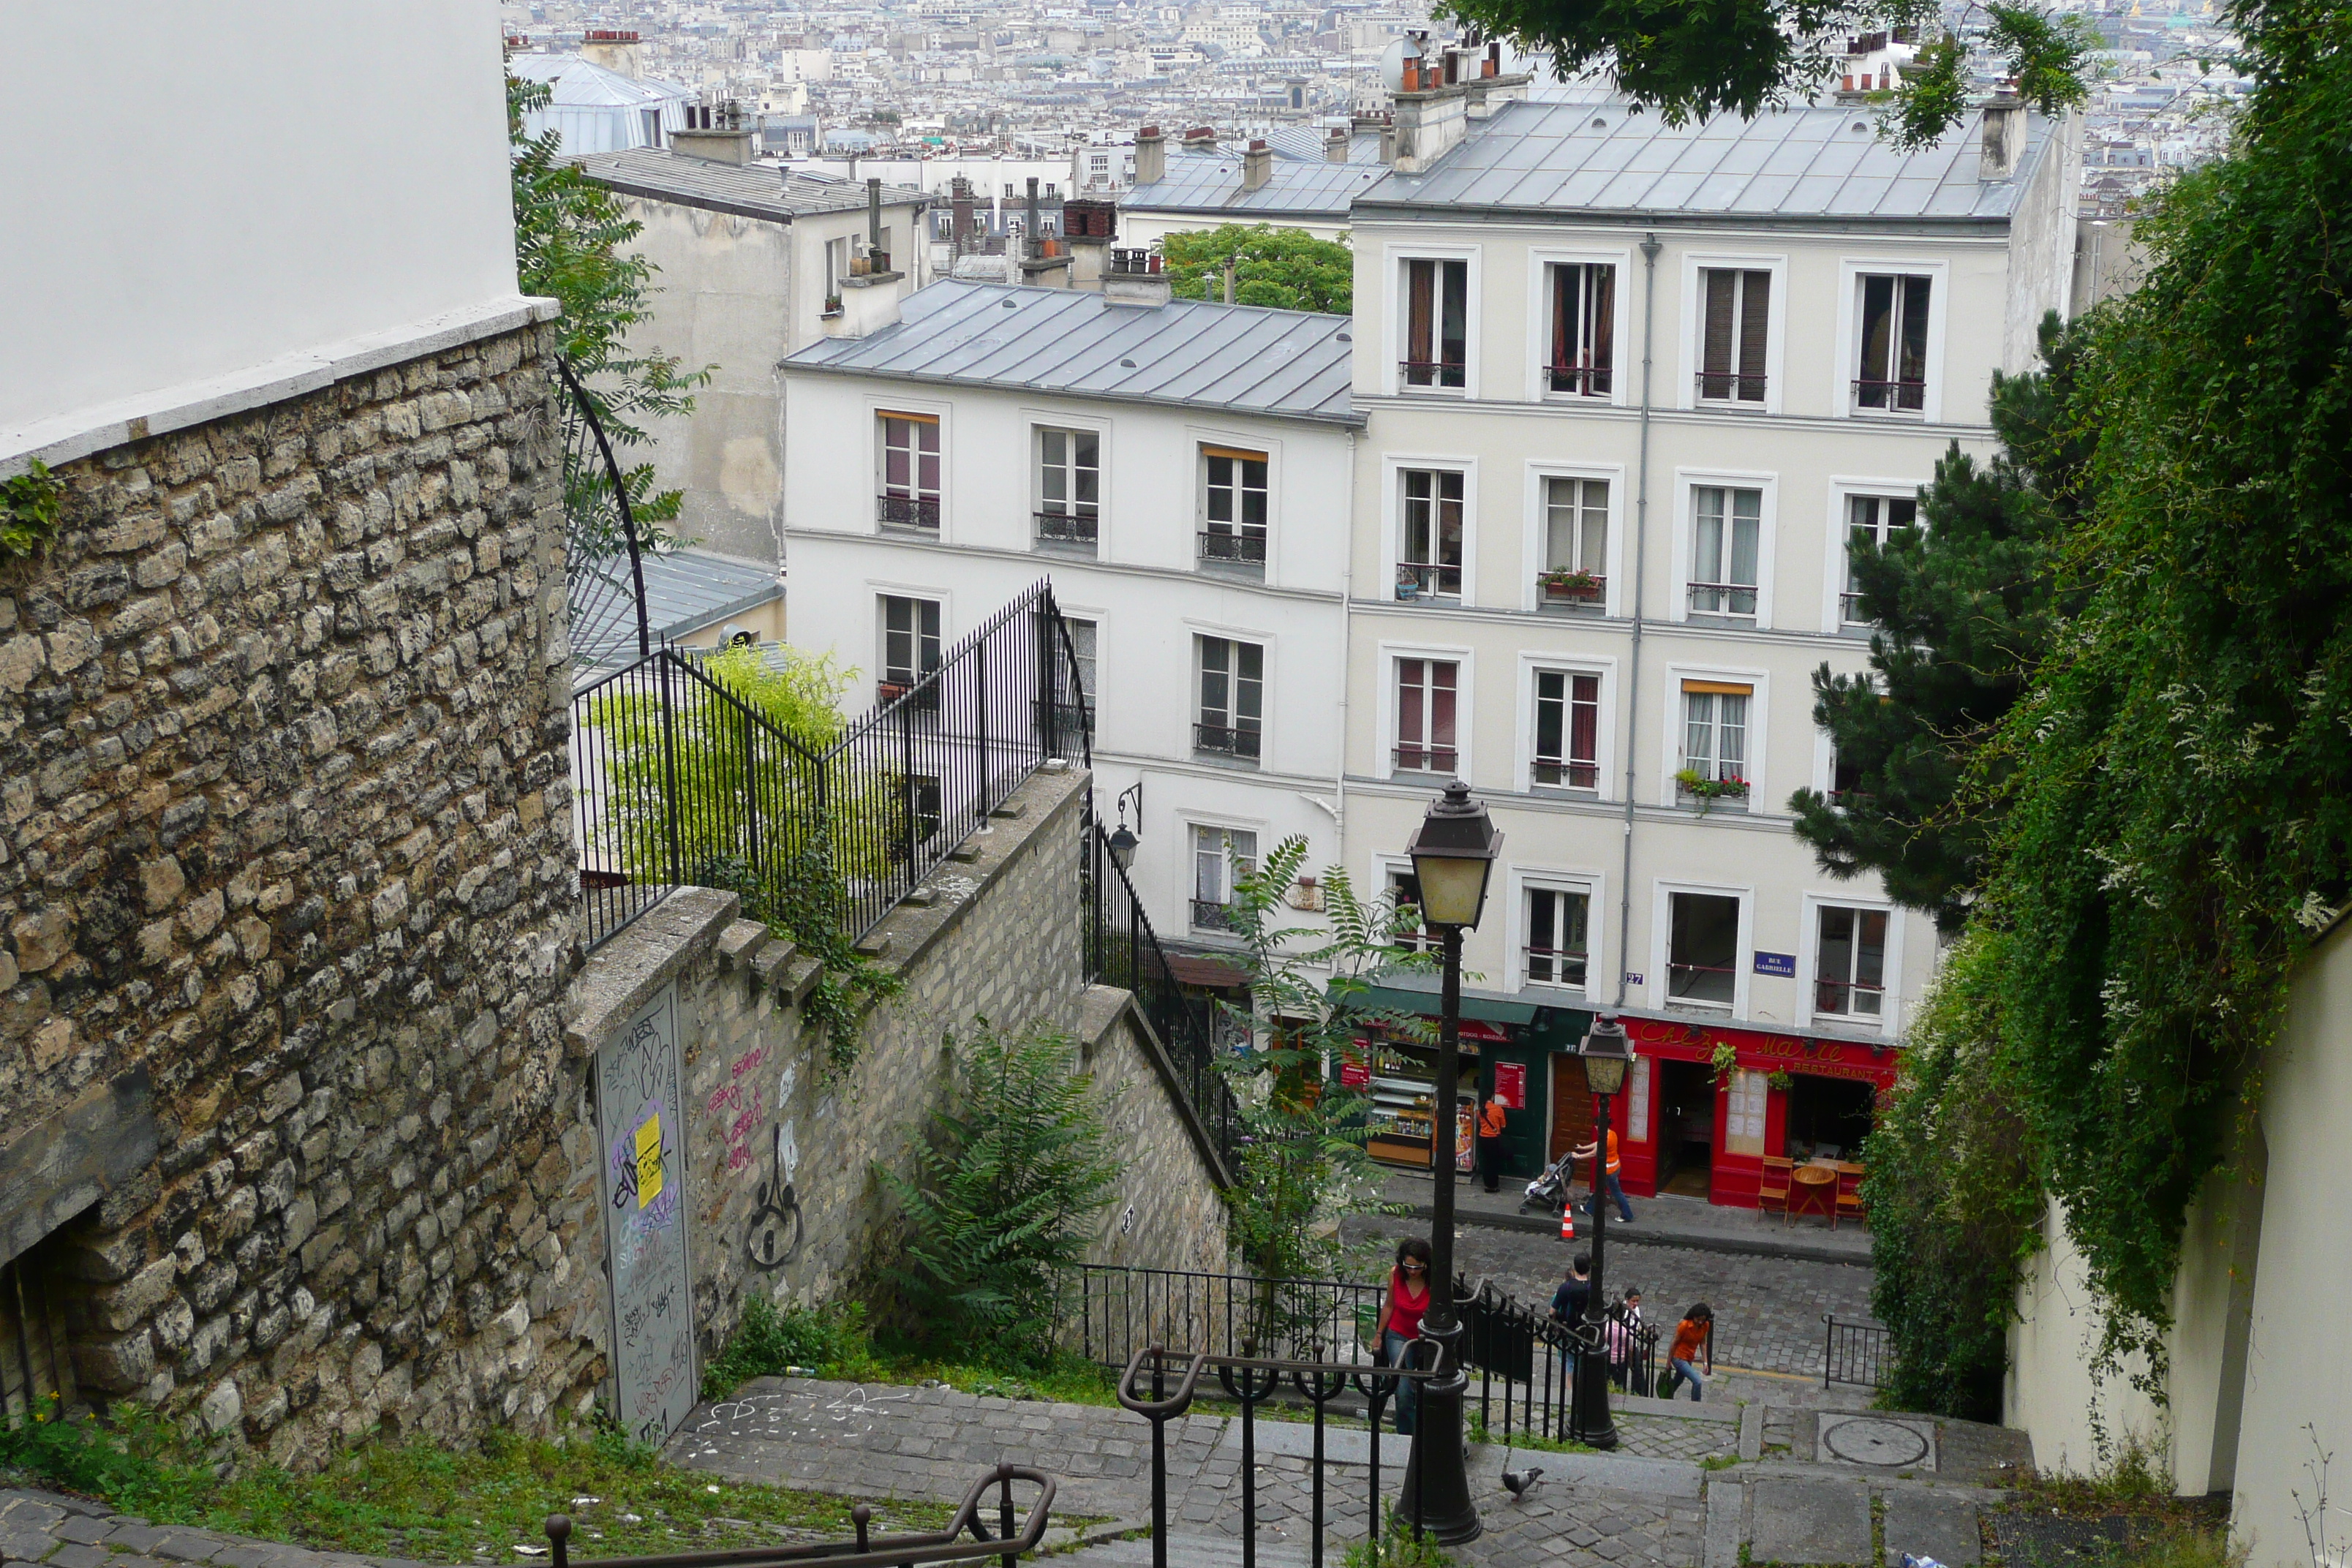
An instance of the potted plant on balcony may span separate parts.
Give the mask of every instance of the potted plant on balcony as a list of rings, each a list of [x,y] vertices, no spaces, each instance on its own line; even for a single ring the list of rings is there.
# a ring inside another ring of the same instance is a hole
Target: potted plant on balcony
[[[1539,574],[1539,581],[1547,600],[1575,601],[1591,601],[1599,598],[1602,586],[1601,579],[1591,571],[1580,569],[1552,568]]]
[[[1395,587],[1395,597],[1400,600],[1418,599],[1422,595],[1423,587],[1420,576],[1412,565],[1401,564],[1397,570]]]
[[[1748,794],[1748,782],[1736,776],[1711,778],[1697,769],[1686,767],[1677,772],[1675,777],[1679,789],[1685,794],[1699,802],[1702,816],[1709,809],[1715,800],[1723,798],[1744,799]]]

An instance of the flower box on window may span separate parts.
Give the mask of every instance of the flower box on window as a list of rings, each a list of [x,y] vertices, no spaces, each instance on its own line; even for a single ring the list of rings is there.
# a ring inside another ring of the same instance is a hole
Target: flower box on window
[[[1540,574],[1538,580],[1546,598],[1570,601],[1596,599],[1603,590],[1603,579],[1589,570],[1549,570]]]

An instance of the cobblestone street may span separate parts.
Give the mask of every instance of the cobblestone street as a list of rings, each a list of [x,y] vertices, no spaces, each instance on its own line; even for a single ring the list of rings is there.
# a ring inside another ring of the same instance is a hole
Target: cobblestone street
[[[1646,1319],[1667,1332],[1686,1307],[1702,1300],[1713,1306],[1717,1322],[1716,1357],[1719,1365],[1814,1377],[1822,1371],[1824,1314],[1867,1320],[1872,1273],[1868,1266],[1706,1251],[1696,1248],[1617,1241],[1612,1231],[1605,1280],[1612,1295],[1630,1283],[1642,1287]],[[1589,1247],[1589,1234],[1571,1248],[1551,1235],[1464,1225],[1456,1241],[1457,1268],[1475,1281],[1486,1278],[1529,1306],[1546,1307],[1565,1271],[1568,1255]],[[1424,1222],[1372,1216],[1349,1220],[1346,1235],[1388,1245],[1407,1235],[1427,1235]]]

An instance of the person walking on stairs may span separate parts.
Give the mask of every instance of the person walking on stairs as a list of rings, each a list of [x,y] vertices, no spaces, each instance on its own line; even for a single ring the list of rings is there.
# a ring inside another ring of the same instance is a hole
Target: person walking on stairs
[[[1696,1364],[1704,1353],[1707,1361],[1707,1375],[1712,1375],[1711,1343],[1712,1310],[1707,1302],[1694,1303],[1679,1322],[1669,1355],[1669,1370],[1661,1382],[1660,1397],[1673,1399],[1681,1382],[1689,1382],[1693,1403],[1701,1401],[1704,1383]]]
[[[1420,1335],[1422,1320],[1429,1305],[1432,1286],[1429,1275],[1432,1254],[1431,1244],[1423,1237],[1408,1237],[1398,1245],[1381,1321],[1380,1364],[1390,1367],[1411,1367],[1412,1347]],[[1414,1432],[1418,1386],[1413,1379],[1396,1379],[1396,1430],[1402,1436]]]

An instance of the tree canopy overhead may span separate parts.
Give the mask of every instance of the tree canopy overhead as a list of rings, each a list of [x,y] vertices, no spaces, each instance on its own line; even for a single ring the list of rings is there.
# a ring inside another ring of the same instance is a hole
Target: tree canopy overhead
[[[1622,92],[1675,123],[1727,111],[1749,117],[1834,83],[1835,65],[1850,36],[1898,28],[1934,30],[1939,15],[1935,0],[1444,0],[1440,13],[1494,37],[1509,38],[1524,53],[1548,55],[1563,79],[1596,68],[1610,76]],[[2020,96],[2046,114],[2084,100],[2084,59],[2096,42],[2079,16],[2057,16],[2031,5],[1994,2],[1963,22],[1978,37],[1978,61],[2015,84]],[[1967,116],[1969,49],[1958,36],[1948,34],[1927,39],[1901,86],[1886,96],[1887,134],[1897,145],[1911,149],[1931,143]]]

